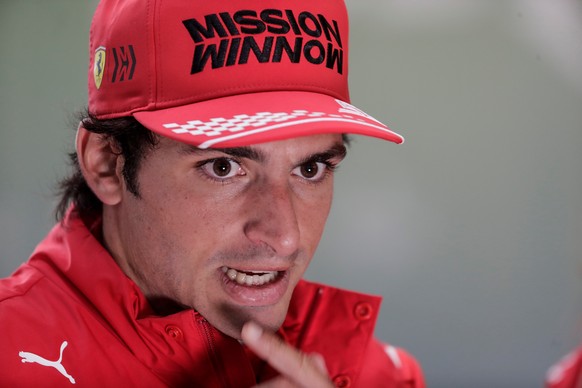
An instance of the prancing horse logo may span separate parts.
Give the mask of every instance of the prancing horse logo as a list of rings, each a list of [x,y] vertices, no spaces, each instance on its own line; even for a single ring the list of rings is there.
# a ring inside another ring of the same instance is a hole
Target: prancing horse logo
[[[103,78],[105,71],[106,52],[106,48],[100,45],[95,51],[93,70],[94,81],[97,89],[99,89],[102,83]]]
[[[67,340],[62,342],[60,349],[60,355],[57,361],[51,361],[32,353],[28,352],[20,351],[18,355],[22,358],[21,363],[37,363],[41,365],[54,368],[64,376],[70,380],[71,384],[75,384],[75,379],[70,375],[67,372],[62,364],[63,351],[68,344]]]

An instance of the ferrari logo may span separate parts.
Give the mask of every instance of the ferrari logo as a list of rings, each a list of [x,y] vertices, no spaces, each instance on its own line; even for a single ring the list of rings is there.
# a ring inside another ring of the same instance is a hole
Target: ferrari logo
[[[98,90],[101,85],[104,74],[105,69],[106,51],[105,47],[101,46],[96,49],[94,59],[93,72],[95,85]]]

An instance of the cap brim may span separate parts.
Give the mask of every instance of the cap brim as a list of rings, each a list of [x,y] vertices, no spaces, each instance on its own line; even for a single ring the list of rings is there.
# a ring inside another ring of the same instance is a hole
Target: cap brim
[[[275,91],[235,95],[161,110],[135,112],[134,117],[145,127],[163,136],[202,148],[216,147],[223,148],[246,146],[254,144],[282,140],[297,137],[328,133],[357,134],[379,138],[399,144],[404,141],[403,137],[392,131],[385,125],[348,103],[324,94],[308,92]]]

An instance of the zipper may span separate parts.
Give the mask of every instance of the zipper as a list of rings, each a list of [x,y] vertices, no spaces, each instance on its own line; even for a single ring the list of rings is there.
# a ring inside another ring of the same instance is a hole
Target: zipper
[[[210,325],[206,319],[200,317],[196,319],[201,328],[201,330],[207,346],[207,351],[212,365],[216,373],[215,374],[218,378],[222,387],[226,388],[231,387],[226,377],[225,370],[221,358],[217,349],[215,337]]]

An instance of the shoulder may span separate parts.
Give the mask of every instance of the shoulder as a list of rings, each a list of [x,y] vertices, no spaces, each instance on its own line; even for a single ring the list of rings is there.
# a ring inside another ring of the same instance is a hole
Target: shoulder
[[[582,382],[582,346],[563,357],[546,372],[546,387],[551,388],[572,388],[580,386]]]
[[[34,268],[27,264],[22,264],[11,276],[0,279],[0,303],[13,297],[21,296],[27,293],[32,286],[42,278],[42,274]]]
[[[45,328],[56,326],[56,321],[61,321],[67,305],[64,301],[68,299],[65,283],[56,276],[48,276],[27,262],[20,266],[12,276],[0,280],[0,331],[8,334],[2,345],[6,345],[17,340],[21,343],[33,337],[43,338],[46,334]]]
[[[375,386],[382,382],[392,382],[394,387],[421,388],[426,387],[423,373],[420,365],[416,358],[403,348],[397,347],[390,344],[384,343],[375,338],[369,344],[366,352],[365,365],[358,380],[359,385],[366,386]]]
[[[375,323],[380,309],[381,300],[379,296],[370,295],[311,282],[301,281],[296,288],[284,326],[286,339],[299,348],[308,352],[316,351],[324,356],[332,378],[339,384],[354,382],[356,386],[371,386],[424,388],[424,381],[419,363],[407,352],[400,348],[380,342],[374,336]]]
[[[41,272],[27,263],[20,266],[11,276],[0,279],[0,314],[7,309],[17,309],[21,308],[28,309],[35,307],[30,305],[29,296],[35,289],[39,283],[42,283],[44,276]]]
[[[0,280],[0,330],[3,334],[2,347],[0,351],[0,362],[4,371],[11,371],[7,373],[0,372],[0,385],[16,386],[33,382],[40,384],[49,384],[53,382],[39,382],[31,371],[35,369],[26,366],[41,359],[35,353],[52,355],[53,347],[57,350],[61,342],[53,341],[54,319],[52,307],[60,298],[55,295],[54,287],[39,270],[27,263],[18,268],[14,274],[9,277]]]

